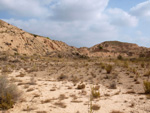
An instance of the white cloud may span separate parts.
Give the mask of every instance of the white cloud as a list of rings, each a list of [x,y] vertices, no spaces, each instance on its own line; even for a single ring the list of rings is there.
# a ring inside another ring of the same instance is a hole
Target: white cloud
[[[109,16],[110,14],[110,22],[115,25],[122,27],[126,27],[127,26],[132,27],[136,27],[138,23],[138,19],[134,16],[133,16],[126,12],[120,9],[116,8],[112,9],[109,9],[108,12]]]
[[[136,5],[135,7],[131,8],[130,13],[133,15],[140,17],[150,17],[150,1],[147,1]]]
[[[48,10],[47,9],[44,5],[46,4],[43,4],[49,1],[47,0],[44,2],[40,0],[0,0],[0,11],[4,11],[16,16],[32,17],[39,17],[46,16],[48,14]]]
[[[88,20],[96,18],[98,18],[103,10],[105,9],[107,5],[109,0],[57,0],[57,2],[53,5],[51,6],[52,12],[52,16],[51,14],[50,19],[62,21],[69,21]]]
[[[134,38],[137,37],[144,37],[144,39],[148,41],[148,35],[145,35],[145,31],[142,30],[148,26],[147,22],[143,28],[141,26],[141,21],[142,20],[138,21],[138,17],[134,16],[130,10],[130,13],[117,8],[111,9],[106,9],[109,0],[53,0],[0,0],[0,11],[4,11],[8,16],[8,14],[13,14],[12,19],[2,19],[28,32],[48,37],[55,40],[60,40],[66,42],[67,44],[79,47],[85,46],[89,47],[101,42],[108,40],[117,40],[129,42],[136,42],[140,44],[140,40],[143,38]],[[130,35],[128,39],[125,35]],[[16,17],[20,16],[21,19]],[[23,19],[27,16],[28,18]]]
[[[103,21],[98,20],[93,22],[84,22],[80,21],[70,22],[63,22],[53,21],[39,20],[32,19],[27,21],[12,19],[3,19],[6,21],[23,29],[26,31],[44,36],[50,37],[51,39],[60,40],[65,42],[70,45],[81,47],[82,46],[93,46],[94,44],[102,42],[102,41],[116,39],[118,32],[116,28],[112,25],[111,25],[106,21],[103,20]]]

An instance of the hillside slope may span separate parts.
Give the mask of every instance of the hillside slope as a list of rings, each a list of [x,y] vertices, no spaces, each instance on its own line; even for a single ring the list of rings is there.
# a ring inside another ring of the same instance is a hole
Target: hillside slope
[[[150,49],[145,47],[139,47],[139,46],[135,44],[122,42],[116,41],[107,41],[96,45],[90,48],[85,47],[79,48],[75,48],[77,47],[70,46],[65,43],[60,41],[52,40],[46,37],[44,37],[26,32],[21,29],[20,29],[1,20],[0,21],[0,52],[6,52],[9,54],[17,54],[36,55],[34,54],[41,55],[57,56],[64,57],[74,57],[72,56],[78,57],[82,57],[84,58],[88,56],[89,57],[108,57],[110,56],[115,57],[121,54],[121,55],[126,56],[150,56]]]
[[[106,56],[104,55],[109,56],[107,55],[112,56],[116,56],[120,54],[126,56],[138,56],[142,55],[140,56],[144,55],[146,56],[150,53],[150,49],[145,47],[141,47],[136,44],[129,43],[116,41],[107,41],[105,42],[104,42],[100,44],[98,44],[90,48],[89,50],[91,54],[91,55],[96,56]]]
[[[48,38],[36,35],[29,33],[26,32],[16,27],[5,22],[1,20],[0,21],[0,51],[5,51],[12,54],[16,53],[19,54],[25,54],[30,55],[37,54],[42,55],[55,51],[64,51],[64,52],[72,50],[76,50],[75,47],[68,46],[68,45],[63,42],[59,41],[52,40]]]

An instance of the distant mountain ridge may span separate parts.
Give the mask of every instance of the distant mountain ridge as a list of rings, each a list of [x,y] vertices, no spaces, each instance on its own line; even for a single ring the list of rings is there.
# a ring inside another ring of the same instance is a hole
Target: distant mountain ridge
[[[88,48],[86,47],[78,48],[71,46],[70,46],[65,43],[60,41],[52,40],[46,37],[44,37],[26,32],[21,29],[18,28],[5,22],[2,20],[0,20],[0,51],[2,52],[6,52],[10,54],[17,54],[36,55],[34,54],[41,55],[60,56],[69,56],[71,57],[72,55],[77,56],[100,57],[104,57],[115,56],[115,57],[121,54],[121,55],[128,56],[150,56],[150,48],[142,47],[140,47],[136,44],[122,42],[116,41],[108,41],[92,46],[94,47]]]

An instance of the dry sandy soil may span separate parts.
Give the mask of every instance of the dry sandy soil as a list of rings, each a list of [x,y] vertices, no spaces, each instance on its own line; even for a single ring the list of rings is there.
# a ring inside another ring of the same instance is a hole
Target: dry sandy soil
[[[68,59],[62,58],[36,57],[25,57],[17,56],[13,57],[11,56],[6,59],[0,60],[1,68],[1,74],[5,74],[11,82],[15,83],[19,89],[22,93],[20,99],[15,103],[14,107],[8,110],[2,112],[9,113],[91,113],[87,111],[89,111],[90,105],[93,106],[93,112],[96,113],[150,113],[150,101],[147,95],[144,94],[143,84],[143,80],[147,80],[147,77],[143,75],[148,71],[150,61],[132,61],[126,60],[100,59],[98,58],[94,59]],[[96,88],[96,91],[100,93],[100,97],[94,98],[90,100],[92,87]],[[112,65],[112,69],[110,73],[107,73],[106,69],[108,65]]]

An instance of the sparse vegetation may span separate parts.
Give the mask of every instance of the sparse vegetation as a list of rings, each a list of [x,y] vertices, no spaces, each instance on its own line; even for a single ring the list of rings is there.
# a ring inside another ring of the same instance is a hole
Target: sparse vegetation
[[[84,89],[85,88],[85,84],[79,84],[77,87],[77,89]]]
[[[96,104],[95,104],[93,105],[92,106],[92,110],[96,111],[100,109],[100,106]]]
[[[102,50],[104,48],[101,46],[99,46],[99,49]]]
[[[123,112],[115,110],[110,113],[123,113]]]
[[[17,99],[20,97],[20,93],[17,88],[15,84],[10,83],[6,76],[1,75],[0,78],[0,109],[4,110],[12,108]]]
[[[93,88],[92,86],[91,91],[92,98],[100,98],[100,94],[99,90],[97,90],[94,86]]]
[[[108,41],[94,46],[90,48],[85,47],[81,48],[71,47],[60,41],[51,40],[51,39],[33,34],[27,33],[10,25],[2,24],[0,31],[0,43],[1,41],[0,50],[0,68],[1,74],[6,76],[8,82],[1,78],[0,79],[0,83],[4,84],[6,85],[0,85],[0,90],[3,89],[0,93],[0,113],[10,108],[13,108],[7,111],[14,113],[31,112],[44,113],[55,112],[86,113],[88,108],[88,113],[108,112],[112,113],[133,112],[141,112],[143,113],[149,111],[150,97],[150,48],[140,47],[134,44],[123,43],[116,41]],[[17,103],[18,94],[16,90],[16,85],[23,91],[23,96]],[[71,110],[73,104],[77,109]],[[106,105],[102,104],[106,101]],[[88,97],[91,100],[87,101]],[[13,96],[15,92],[16,96]]]
[[[110,74],[112,70],[112,65],[107,65],[105,69],[106,69],[107,74]]]
[[[141,64],[142,69],[143,68],[145,67],[145,63],[143,61]]]
[[[61,108],[65,108],[68,107],[64,104],[66,103],[61,102],[58,102],[54,103],[55,105],[61,107]]]
[[[150,81],[145,81],[143,82],[144,86],[144,89],[146,94],[150,94]]]
[[[146,77],[148,77],[149,80],[150,75],[150,71],[148,71],[143,75]]]
[[[67,78],[67,76],[63,74],[61,74],[58,78],[58,80],[63,80]]]
[[[120,55],[118,55],[117,59],[119,60],[123,60],[123,57]]]

